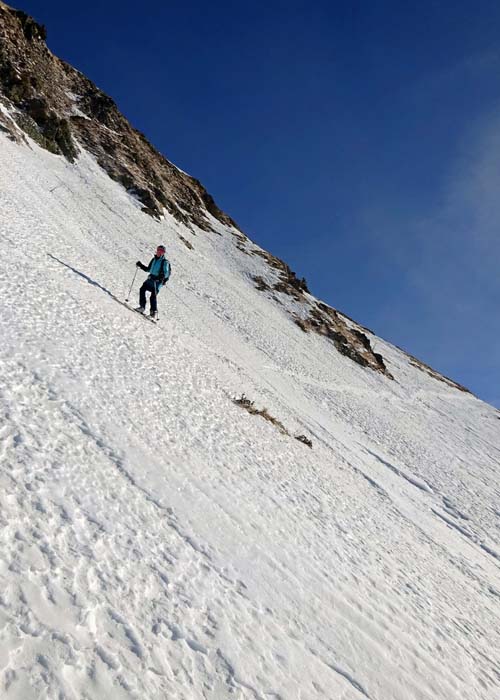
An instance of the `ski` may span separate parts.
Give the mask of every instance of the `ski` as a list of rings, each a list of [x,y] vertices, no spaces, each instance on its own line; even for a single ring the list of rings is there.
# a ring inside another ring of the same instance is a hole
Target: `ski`
[[[143,319],[148,321],[154,324],[156,324],[160,321],[156,317],[152,317],[148,314],[142,313],[128,303],[124,301],[117,300],[121,304],[131,311],[135,312],[135,313],[143,318]]]
[[[141,312],[136,309],[131,309],[134,311],[145,319],[155,324],[158,322],[158,319],[147,314]]]

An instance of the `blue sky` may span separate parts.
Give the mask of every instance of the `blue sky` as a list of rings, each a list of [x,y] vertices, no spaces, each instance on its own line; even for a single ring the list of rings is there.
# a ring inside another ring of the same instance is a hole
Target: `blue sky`
[[[387,0],[310,2],[162,2],[94,1],[76,4],[53,0],[27,0],[18,5],[48,27],[48,46],[91,78],[116,101],[121,110],[169,159],[201,180],[217,201],[256,242],[287,261],[298,274],[306,277],[312,292],[500,407],[500,3],[487,0],[425,0],[419,4]]]

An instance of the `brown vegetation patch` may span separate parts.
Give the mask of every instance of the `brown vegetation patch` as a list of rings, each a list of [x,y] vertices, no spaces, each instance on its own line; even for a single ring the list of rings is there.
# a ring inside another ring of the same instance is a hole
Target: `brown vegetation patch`
[[[271,289],[271,288],[268,284],[264,279],[263,277],[259,276],[252,276],[252,278],[256,284],[255,285],[256,289],[260,291],[267,291]]]
[[[305,332],[312,331],[326,337],[332,341],[338,351],[361,366],[370,368],[383,374],[389,378],[394,378],[387,368],[382,355],[374,352],[369,339],[360,328],[351,328],[344,319],[344,315],[340,315],[336,310],[321,302],[317,302],[315,306],[310,309],[307,317],[294,316],[292,320]],[[309,308],[309,300],[305,295],[310,293],[305,278],[299,279],[286,263],[265,251],[254,249],[253,254],[260,256],[274,269],[279,272],[279,278],[272,287],[273,290],[292,297],[296,301],[304,304],[304,308]],[[271,287],[260,275],[252,277],[256,283],[256,287],[261,291],[268,291]]]
[[[298,278],[296,274],[285,262],[266,251],[255,248],[251,253],[263,258],[267,262],[270,267],[279,271],[279,278],[273,287],[275,291],[291,296],[299,301],[303,299],[304,293],[310,293],[305,278]]]
[[[339,313],[334,309],[319,301],[306,318],[295,318],[295,323],[305,332],[312,331],[324,336],[332,341],[338,351],[361,366],[370,368],[383,374],[393,380],[392,374],[388,370],[381,354],[373,352],[369,338],[360,330],[356,328],[350,328]]]
[[[194,248],[194,247],[191,243],[191,242],[186,239],[181,235],[179,233],[179,237],[180,239],[189,250],[193,250]]]
[[[410,365],[416,367],[427,374],[435,379],[444,383],[451,387],[455,388],[465,393],[472,393],[469,389],[449,378],[443,375],[436,371],[428,365],[409,354],[403,351],[410,359]]]
[[[300,434],[302,435],[298,435],[294,436],[296,440],[300,441],[301,442],[306,445],[312,449],[312,441],[304,435]]]
[[[234,403],[248,411],[252,415],[258,415],[274,425],[283,435],[290,436],[290,433],[281,422],[270,414],[266,408],[260,409],[256,408],[254,402],[249,399],[244,394],[239,398],[235,397],[232,399]],[[295,435],[294,438],[311,448],[312,448],[312,441],[304,435]]]
[[[233,236],[237,239],[237,244],[240,245],[244,246],[248,243],[248,239],[246,235],[243,232],[236,228],[234,228],[231,232]],[[244,251],[247,252],[249,251]]]
[[[286,267],[284,262],[267,251],[255,248],[250,252],[254,255],[258,256],[262,258],[267,262],[269,266],[275,269],[282,270]]]
[[[258,415],[274,425],[283,435],[289,435],[289,433],[280,421],[271,415],[266,408],[260,409],[256,408],[253,401],[249,400],[244,394],[239,398],[233,398],[233,402],[248,411],[252,415]]]

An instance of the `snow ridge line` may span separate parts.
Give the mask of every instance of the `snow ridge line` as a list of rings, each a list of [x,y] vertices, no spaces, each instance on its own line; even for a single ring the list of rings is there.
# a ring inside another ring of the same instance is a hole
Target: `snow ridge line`
[[[500,554],[498,553],[488,545],[481,541],[471,532],[457,523],[453,521],[442,513],[434,508],[431,508],[432,512],[440,518],[450,527],[458,532],[466,538],[472,543],[476,545],[494,559],[500,562]]]
[[[325,665],[329,667],[339,675],[343,677],[350,685],[362,695],[370,700],[370,696],[363,687],[351,674],[332,663],[324,661]]]
[[[429,484],[423,480],[409,474],[382,458],[377,454],[368,448],[364,448],[366,452],[372,456],[398,476],[404,479],[414,486],[422,491],[429,493],[433,493],[433,490]]]

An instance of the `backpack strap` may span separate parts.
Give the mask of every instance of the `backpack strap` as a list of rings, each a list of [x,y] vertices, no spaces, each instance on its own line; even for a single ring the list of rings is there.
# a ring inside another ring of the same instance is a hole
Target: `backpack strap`
[[[166,281],[169,279],[171,271],[171,267],[169,262],[164,256],[163,258],[163,275]]]

